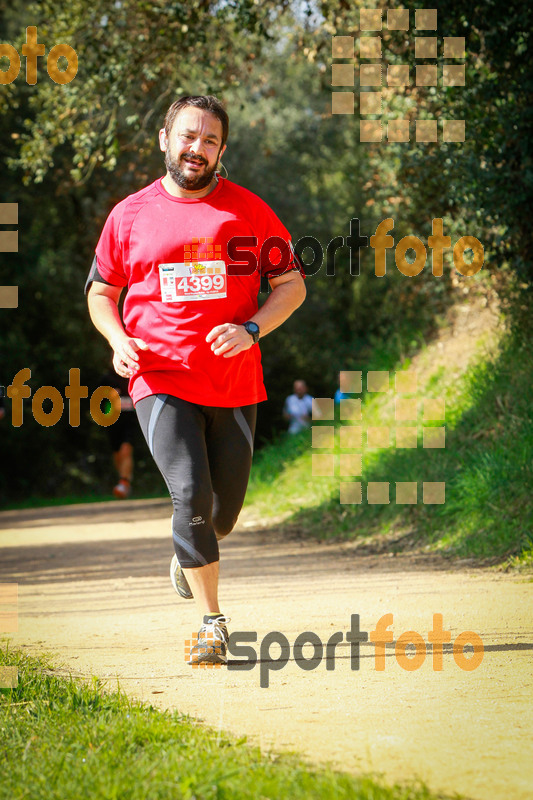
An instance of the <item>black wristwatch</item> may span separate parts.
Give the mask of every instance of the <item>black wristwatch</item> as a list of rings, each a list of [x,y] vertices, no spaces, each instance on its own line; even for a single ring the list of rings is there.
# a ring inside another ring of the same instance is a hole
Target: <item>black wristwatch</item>
[[[243,322],[243,326],[252,337],[254,345],[258,342],[260,334],[260,328],[254,321],[248,321],[244,323]]]

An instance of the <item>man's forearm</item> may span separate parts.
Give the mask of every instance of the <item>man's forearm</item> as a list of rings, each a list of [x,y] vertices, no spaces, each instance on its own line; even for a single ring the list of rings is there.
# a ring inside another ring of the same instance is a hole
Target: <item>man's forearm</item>
[[[119,313],[117,303],[111,298],[104,295],[89,293],[88,304],[90,316],[93,323],[97,329],[107,340],[113,348],[113,343],[127,338]]]
[[[113,351],[113,365],[116,372],[123,377],[131,377],[140,369],[138,350],[148,350],[149,346],[142,339],[129,337],[124,328],[118,309],[121,289],[109,287],[104,290],[95,290],[91,287],[88,298],[89,312],[94,325],[108,341]]]
[[[301,276],[298,272],[296,275],[283,275],[271,280],[272,292],[262,307],[251,317],[250,321],[256,322],[260,329],[260,335],[264,336],[282,324],[302,303],[306,294],[305,286]],[[232,358],[249,349],[253,344],[253,340],[243,324],[238,324],[226,322],[216,326],[210,330],[206,337],[206,342],[210,344],[214,354],[226,358]]]
[[[278,327],[289,318],[294,311],[303,303],[306,295],[306,290],[302,279],[279,284],[273,288],[271,293],[264,304],[251,319],[259,325],[261,338]]]

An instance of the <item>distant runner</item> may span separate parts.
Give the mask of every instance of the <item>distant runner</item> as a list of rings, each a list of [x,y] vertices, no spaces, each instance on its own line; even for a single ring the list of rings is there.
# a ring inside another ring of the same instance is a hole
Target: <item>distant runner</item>
[[[283,415],[285,419],[289,422],[288,432],[291,434],[296,434],[311,426],[313,403],[313,398],[308,392],[307,383],[303,380],[295,380],[293,386],[293,393],[287,397],[284,404]]]
[[[283,323],[305,299],[303,269],[293,250],[289,233],[268,205],[254,194],[222,177],[216,172],[228,138],[229,119],[219,100],[210,96],[186,96],[171,104],[159,135],[160,148],[165,154],[166,176],[117,204],[104,225],[86,287],[92,321],[114,350],[113,366],[119,375],[130,378],[129,389],[147,444],[164,478],[173,501],[172,531],[175,554],[171,566],[172,585],[182,597],[194,598],[203,618],[196,646],[191,649],[190,663],[226,663],[227,623],[218,603],[219,541],[233,530],[244,500],[251,465],[257,403],[266,399],[258,340]],[[261,276],[268,277],[272,291],[259,311],[257,301]],[[122,322],[117,305],[123,288],[127,287]]]

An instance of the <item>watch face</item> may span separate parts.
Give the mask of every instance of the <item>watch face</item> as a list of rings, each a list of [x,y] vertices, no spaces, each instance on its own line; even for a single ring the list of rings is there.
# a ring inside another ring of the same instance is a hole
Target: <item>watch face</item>
[[[252,336],[254,344],[258,342],[260,330],[256,322],[249,321],[244,324],[244,326],[248,332]]]

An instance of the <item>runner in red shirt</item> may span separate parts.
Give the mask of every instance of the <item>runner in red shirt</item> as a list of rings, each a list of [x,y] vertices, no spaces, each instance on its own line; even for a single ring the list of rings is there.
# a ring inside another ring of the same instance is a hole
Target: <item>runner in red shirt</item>
[[[170,106],[160,135],[160,148],[165,154],[166,176],[120,202],[109,215],[99,241],[87,285],[91,319],[113,348],[115,372],[130,379],[129,388],[146,441],[169,489],[173,503],[172,531],[175,554],[171,566],[171,580],[181,597],[194,597],[203,617],[196,647],[192,648],[190,663],[226,663],[227,619],[221,612],[218,601],[219,541],[233,529],[244,500],[251,464],[257,403],[265,399],[258,339],[281,325],[303,301],[305,294],[301,265],[293,250],[289,233],[269,207],[254,194],[219,176],[216,169],[227,144],[228,116],[219,101],[211,96],[185,96]],[[272,291],[260,310],[257,300],[261,276],[268,277]],[[121,321],[118,304],[122,291],[127,287]]]

